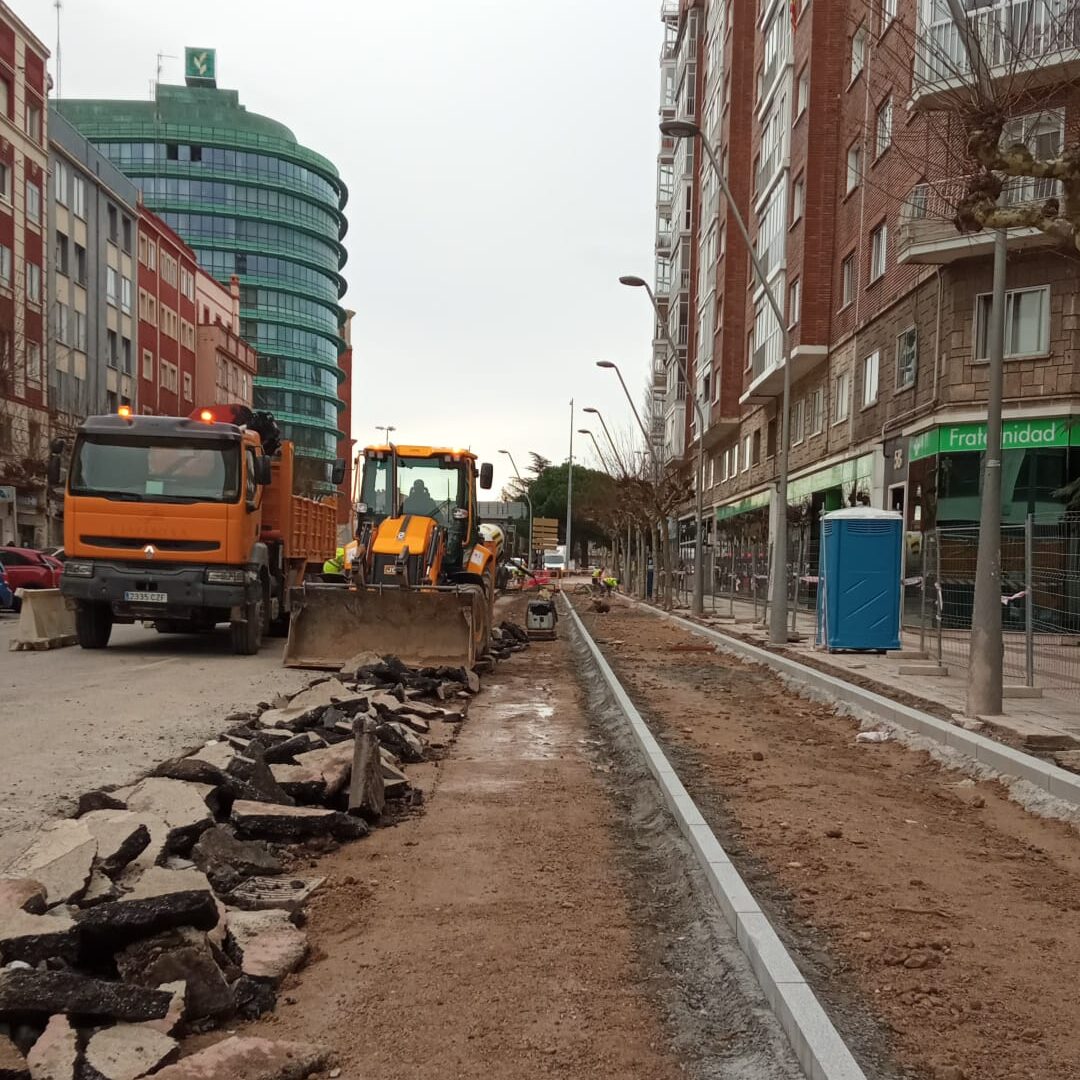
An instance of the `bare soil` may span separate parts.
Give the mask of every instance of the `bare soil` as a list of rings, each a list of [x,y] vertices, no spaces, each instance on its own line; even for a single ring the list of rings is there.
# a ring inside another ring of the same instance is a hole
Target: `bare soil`
[[[616,605],[608,615],[587,613],[582,617],[671,757],[702,812],[736,862],[845,1036],[852,1040],[865,1009],[879,1022],[901,1066],[912,1076],[934,1080],[1059,1080],[1080,1076],[1080,1040],[1075,991],[1080,955],[1080,837],[1070,827],[1034,817],[1009,800],[999,784],[972,782],[897,744],[856,744],[854,722],[794,694],[767,670],[719,654],[685,650],[701,640],[647,612]]]
[[[277,1013],[253,1026],[260,1033],[325,1042],[335,1049],[344,1078],[558,1077],[670,1080],[681,1074],[647,973],[638,959],[631,899],[624,890],[602,773],[589,758],[588,729],[564,644],[556,641],[515,657],[487,680],[456,743],[429,773],[427,810],[318,861],[331,880],[312,906],[308,930],[315,951],[312,963],[283,990]]]

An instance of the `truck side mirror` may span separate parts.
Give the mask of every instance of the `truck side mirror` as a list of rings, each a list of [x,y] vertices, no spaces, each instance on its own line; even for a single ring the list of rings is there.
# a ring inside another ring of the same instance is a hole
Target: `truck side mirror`
[[[483,463],[480,468],[479,485],[481,489],[486,490],[491,489],[493,482],[493,465],[490,463]]]
[[[345,476],[345,461],[339,458],[335,460],[331,468],[331,483],[335,486],[339,486],[344,482]]]
[[[271,459],[264,455],[255,458],[255,481],[258,485],[265,486],[269,485],[272,480],[272,466]]]

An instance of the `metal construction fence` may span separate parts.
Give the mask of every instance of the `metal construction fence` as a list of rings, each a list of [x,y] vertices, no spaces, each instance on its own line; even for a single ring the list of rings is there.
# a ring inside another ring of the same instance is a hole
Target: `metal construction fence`
[[[1080,513],[1030,516],[1022,523],[1005,524],[1001,529],[1001,590],[1004,674],[1007,681],[1045,688],[1080,687]],[[969,664],[973,604],[979,529],[973,526],[945,526],[923,533],[907,533],[905,549],[903,620],[908,642],[950,666],[965,667]],[[770,548],[764,535],[719,535],[705,548],[705,612],[723,615],[746,614],[762,620],[767,611]],[[792,629],[801,613],[814,613],[817,601],[819,551],[806,532],[794,530],[790,539],[788,593]],[[694,545],[672,539],[668,554],[674,601],[688,607],[693,591]],[[653,588],[658,595],[664,582],[656,581]]]

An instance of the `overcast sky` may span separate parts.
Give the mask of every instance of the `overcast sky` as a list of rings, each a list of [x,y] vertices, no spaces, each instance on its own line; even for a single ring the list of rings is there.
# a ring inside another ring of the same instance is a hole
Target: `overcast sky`
[[[618,361],[637,400],[647,379],[651,330],[646,296],[616,283],[620,273],[652,274],[660,0],[304,0],[300,3],[277,0],[62,0],[62,87],[64,97],[148,98],[159,51],[178,58],[163,60],[162,81],[181,83],[184,45],[217,48],[218,86],[237,89],[244,105],[290,126],[300,142],[333,159],[349,187],[345,305],[354,310],[354,435],[363,443],[376,439],[375,424],[394,424],[400,441],[466,443],[496,464],[496,489],[506,480],[507,467],[496,451],[508,446],[523,469],[530,449],[560,461],[567,456],[570,399],[600,408],[613,429],[630,433],[629,413],[613,373],[594,368],[597,357]],[[19,15],[55,51],[57,14],[53,0],[8,0]]]

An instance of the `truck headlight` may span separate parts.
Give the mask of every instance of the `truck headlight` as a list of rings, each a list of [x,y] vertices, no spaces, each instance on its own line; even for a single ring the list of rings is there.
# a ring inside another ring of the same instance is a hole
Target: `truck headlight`
[[[63,573],[69,577],[90,578],[94,576],[94,566],[93,562],[68,560],[64,565]]]
[[[206,583],[217,584],[244,584],[246,573],[243,568],[211,568],[206,571],[205,577]]]

